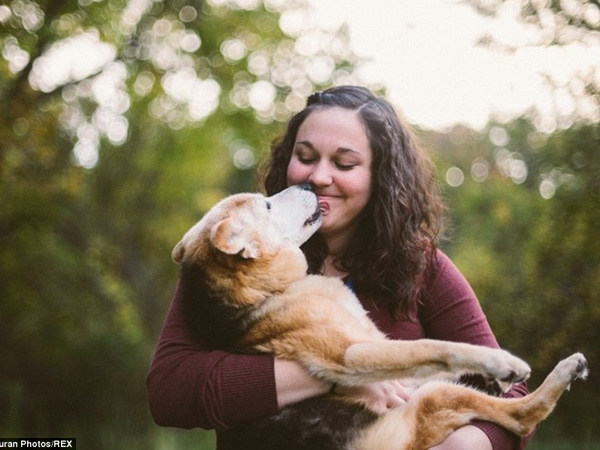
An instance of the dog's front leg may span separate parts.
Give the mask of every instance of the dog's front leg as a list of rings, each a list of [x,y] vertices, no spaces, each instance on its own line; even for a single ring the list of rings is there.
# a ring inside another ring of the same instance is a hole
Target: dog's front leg
[[[463,373],[478,373],[509,385],[527,379],[530,373],[530,368],[525,362],[503,350],[483,347],[468,344],[429,340],[425,339],[416,341],[398,341],[376,340],[351,344],[347,349],[344,356],[345,373],[340,374],[342,383],[346,382],[350,384],[369,382],[395,378],[413,378],[428,377],[440,372]]]

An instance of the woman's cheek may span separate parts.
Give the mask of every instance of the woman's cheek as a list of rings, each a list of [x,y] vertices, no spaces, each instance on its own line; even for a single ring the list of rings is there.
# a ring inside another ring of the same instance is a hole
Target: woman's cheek
[[[288,185],[294,185],[303,183],[307,181],[309,176],[308,170],[299,165],[297,162],[292,161],[288,166],[287,175]]]

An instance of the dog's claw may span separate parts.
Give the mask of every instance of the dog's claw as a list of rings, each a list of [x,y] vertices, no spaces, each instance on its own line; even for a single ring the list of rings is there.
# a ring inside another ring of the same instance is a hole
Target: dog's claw
[[[582,379],[586,379],[588,374],[588,363],[584,356],[579,354],[577,354],[578,360],[575,372],[573,375],[573,380],[581,378]]]
[[[487,366],[487,376],[495,381],[502,392],[506,392],[516,383],[522,382],[528,379],[531,372],[530,367],[523,361],[507,352],[501,350],[497,353],[497,357],[492,366]]]
[[[506,378],[501,379],[501,381],[506,382],[513,382],[518,381],[518,378],[521,378],[517,376],[516,372],[512,371],[511,371],[508,376],[504,377]]]
[[[556,367],[553,372],[558,379],[562,379],[566,389],[568,390],[572,382],[578,379],[586,380],[588,373],[588,363],[585,357],[580,353],[576,353],[560,362]]]

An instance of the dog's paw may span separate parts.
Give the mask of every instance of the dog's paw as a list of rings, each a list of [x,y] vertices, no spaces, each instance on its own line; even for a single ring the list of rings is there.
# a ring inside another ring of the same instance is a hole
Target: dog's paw
[[[495,381],[503,392],[507,392],[513,384],[525,381],[530,377],[531,369],[527,363],[520,359],[503,350],[493,350],[486,362],[485,366],[486,376],[490,379]]]
[[[586,379],[589,373],[587,360],[582,353],[576,353],[558,363],[553,372],[557,379],[566,386],[566,389],[569,389],[571,382],[577,379]]]

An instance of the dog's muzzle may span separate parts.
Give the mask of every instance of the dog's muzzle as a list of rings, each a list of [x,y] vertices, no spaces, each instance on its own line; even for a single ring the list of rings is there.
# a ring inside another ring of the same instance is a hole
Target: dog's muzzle
[[[320,210],[317,205],[317,210],[307,219],[304,225],[306,226],[310,226],[317,222],[321,218],[321,214]]]

